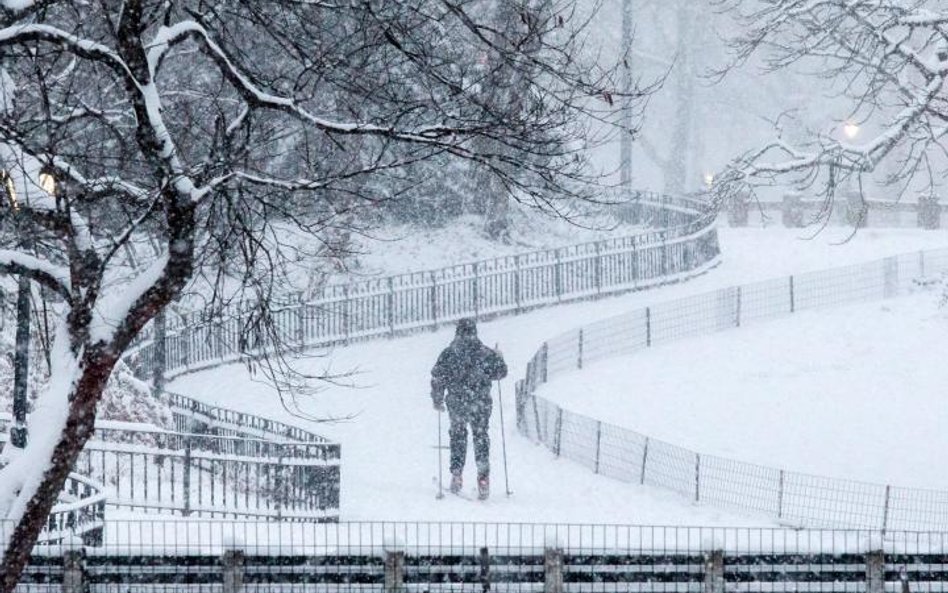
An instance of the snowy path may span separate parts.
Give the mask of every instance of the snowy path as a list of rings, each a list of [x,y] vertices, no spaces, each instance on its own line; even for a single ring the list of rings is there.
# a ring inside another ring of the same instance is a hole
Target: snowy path
[[[944,232],[868,230],[841,247],[830,244],[844,235],[835,228],[811,241],[800,241],[801,232],[753,229],[721,230],[725,263],[704,277],[682,285],[598,301],[545,309],[515,318],[505,318],[481,325],[480,335],[487,344],[499,342],[512,371],[503,384],[512,498],[504,498],[499,419],[496,408],[492,421],[493,497],[486,503],[473,503],[453,497],[435,502],[437,461],[436,438],[437,417],[428,400],[428,374],[435,357],[451,338],[452,329],[334,349],[328,356],[299,362],[300,369],[316,373],[330,365],[334,371],[357,370],[358,390],[331,386],[300,405],[305,410],[321,415],[357,415],[351,422],[309,426],[343,444],[342,513],[344,519],[518,521],[732,525],[769,525],[768,518],[739,515],[694,505],[664,491],[624,484],[594,475],[572,463],[555,459],[549,452],[514,434],[513,383],[523,375],[525,363],[544,339],[576,325],[611,316],[634,307],[741,282],[851,263],[917,249],[941,247],[946,243]],[[284,420],[294,421],[280,406],[272,388],[251,378],[244,367],[232,365],[177,379],[171,389],[214,403]],[[473,483],[473,470],[469,462],[467,480]],[[636,428],[648,433],[649,426]]]

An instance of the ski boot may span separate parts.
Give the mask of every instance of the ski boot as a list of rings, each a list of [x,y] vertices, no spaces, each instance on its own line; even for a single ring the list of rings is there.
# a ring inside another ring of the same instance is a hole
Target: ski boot
[[[452,476],[449,489],[451,493],[455,494],[459,494],[461,492],[463,485],[463,481],[461,473],[452,473]]]
[[[477,482],[478,490],[478,500],[486,500],[489,496],[489,476],[485,474],[486,475],[480,475]]]

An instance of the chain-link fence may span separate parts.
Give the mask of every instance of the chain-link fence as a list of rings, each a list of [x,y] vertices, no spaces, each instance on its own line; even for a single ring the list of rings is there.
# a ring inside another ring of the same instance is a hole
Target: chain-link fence
[[[604,358],[627,355],[655,344],[712,333],[805,310],[898,296],[917,286],[919,281],[948,271],[948,249],[909,253],[867,263],[722,289],[640,309],[567,332],[547,341],[529,362],[526,377],[517,384],[518,430],[527,437],[543,443],[558,455],[577,461],[596,472],[625,481],[670,489],[696,502],[764,513],[793,525],[868,528],[885,530],[948,529],[948,493],[808,475],[702,454],[599,420],[571,412],[535,394],[537,387],[558,374]]]
[[[880,593],[897,590],[943,591],[948,574],[946,533],[821,530],[562,524],[483,523],[381,523],[293,524],[164,520],[110,522],[104,547],[87,548],[75,542],[57,546],[37,546],[17,591],[70,593],[183,592],[383,591],[389,593],[414,591],[613,592],[623,591],[649,593],[825,592]]]

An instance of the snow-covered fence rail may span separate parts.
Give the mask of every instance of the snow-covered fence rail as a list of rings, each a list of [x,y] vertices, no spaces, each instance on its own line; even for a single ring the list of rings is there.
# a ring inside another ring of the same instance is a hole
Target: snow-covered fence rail
[[[796,228],[825,221],[841,225],[865,227],[914,227],[931,230],[942,228],[942,216],[948,209],[948,205],[940,204],[937,198],[920,197],[917,202],[865,199],[857,193],[849,192],[830,204],[824,199],[805,199],[798,193],[791,192],[783,196],[781,201],[757,201],[733,199],[723,206],[730,226],[740,227],[752,224],[761,224],[777,218],[784,227]]]
[[[581,368],[599,359],[631,354],[656,344],[726,330],[804,310],[898,296],[916,286],[918,280],[948,271],[948,249],[910,253],[861,264],[722,289],[633,311],[564,333],[544,343],[529,362],[526,375],[517,385],[517,427],[522,434],[547,446],[557,455],[577,461],[597,473],[623,480],[669,489],[699,503],[731,507],[764,513],[792,525],[867,528],[886,530],[948,530],[948,492],[914,489],[802,474],[704,454],[655,439],[641,433],[569,411],[540,396],[537,389],[560,373]]]
[[[944,591],[948,582],[948,533],[885,533],[875,530],[849,531],[561,524],[462,523],[348,523],[313,525],[261,523],[154,522],[111,523],[106,545],[95,549],[72,546],[38,548],[17,591],[154,590],[236,592],[246,590],[289,591],[467,591],[566,592],[717,593],[745,591],[835,593],[881,593],[898,590]]]
[[[719,250],[713,213],[703,201],[641,193],[625,207],[627,217],[662,228],[630,236],[425,271],[324,287],[320,294],[304,302],[290,302],[271,311],[280,347],[288,349],[313,347],[368,338],[388,336],[435,326],[469,316],[481,318],[514,313],[552,304],[642,288],[679,280],[704,271],[718,262]],[[238,307],[206,320],[200,312],[166,320],[162,332],[149,328],[132,357],[142,378],[152,378],[158,371],[167,376],[220,364],[260,353],[266,341],[261,328],[250,323],[250,316]]]
[[[38,541],[45,544],[56,543],[73,538],[80,538],[85,544],[96,545],[101,543],[105,517],[106,489],[101,483],[79,473],[73,472],[67,478],[58,502],[51,511]],[[0,415],[0,451],[6,445],[9,417]]]

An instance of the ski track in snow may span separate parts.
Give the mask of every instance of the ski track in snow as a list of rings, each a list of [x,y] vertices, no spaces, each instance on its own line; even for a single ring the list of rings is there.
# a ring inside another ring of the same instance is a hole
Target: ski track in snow
[[[354,371],[355,389],[331,385],[299,402],[302,410],[325,416],[355,415],[350,421],[317,425],[295,418],[282,409],[274,390],[238,364],[180,377],[169,388],[204,401],[303,425],[342,444],[342,520],[585,522],[682,525],[773,526],[770,518],[694,504],[674,493],[603,478],[524,439],[515,432],[514,383],[524,375],[526,362],[545,339],[574,327],[654,303],[741,283],[860,262],[914,250],[944,247],[945,233],[908,230],[863,230],[851,241],[838,246],[849,230],[831,228],[810,241],[806,230],[725,229],[720,230],[724,264],[702,277],[683,284],[596,301],[554,307],[479,324],[479,335],[486,344],[499,343],[511,371],[502,383],[511,495],[505,495],[497,389],[491,425],[492,497],[483,503],[450,496],[438,501],[437,417],[429,398],[429,373],[435,359],[454,334],[452,326],[392,340],[377,340],[334,349],[296,362],[301,371]],[[695,356],[684,342],[667,346],[682,349],[681,354],[642,353],[609,371],[607,360],[594,380],[592,366],[582,376],[583,402],[602,411],[602,419],[619,423],[621,413],[650,407],[613,397],[605,387],[633,384],[646,402],[653,386],[672,376],[700,384],[705,378],[685,374],[677,356]],[[728,432],[693,409],[693,402],[669,401],[667,406],[651,405],[650,415],[629,413],[628,425],[653,436],[671,426],[678,430],[670,441],[748,461],[767,450],[745,449],[746,441],[718,442],[703,437]],[[804,329],[777,348],[793,353],[798,366],[758,371],[762,382],[778,379],[785,373],[826,375],[832,362],[820,357],[807,358],[805,349],[811,339]],[[783,412],[774,405],[747,407],[750,390],[722,406],[718,414],[732,424],[737,418],[752,428],[747,434],[769,434],[774,421],[762,425],[759,413]],[[804,434],[840,441],[839,414],[822,407],[827,417]],[[788,441],[784,450],[812,461],[821,445]],[[726,355],[729,335],[717,334],[702,347]],[[464,488],[474,486],[473,456],[469,450]],[[813,404],[814,398],[783,398],[785,406]],[[893,440],[906,438],[903,431],[892,425],[887,433]],[[865,415],[852,416],[845,408],[851,426],[861,426]],[[801,424],[798,417],[779,434],[789,433]],[[442,421],[443,444],[447,443],[447,417]],[[773,335],[759,340],[773,349]],[[603,390],[594,396],[587,380]],[[823,473],[842,476],[845,472],[826,469]],[[926,436],[921,434],[914,440],[920,448]],[[756,348],[757,357],[767,356],[765,348]],[[720,383],[721,372],[706,381]],[[688,420],[703,424],[699,432]],[[448,475],[444,451],[445,489]],[[802,315],[787,322],[805,322]],[[570,379],[556,378],[557,387]]]

